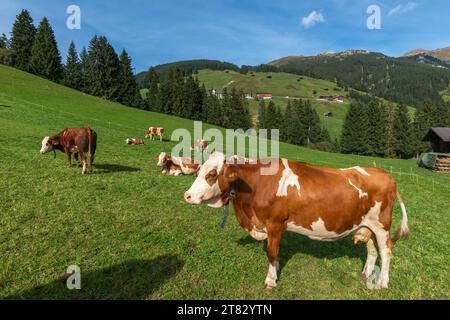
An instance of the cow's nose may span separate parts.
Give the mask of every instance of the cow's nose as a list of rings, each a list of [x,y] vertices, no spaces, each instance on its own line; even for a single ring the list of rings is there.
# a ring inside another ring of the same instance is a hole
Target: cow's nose
[[[186,202],[191,203],[191,194],[190,196],[189,192],[185,192],[184,194],[184,198]]]

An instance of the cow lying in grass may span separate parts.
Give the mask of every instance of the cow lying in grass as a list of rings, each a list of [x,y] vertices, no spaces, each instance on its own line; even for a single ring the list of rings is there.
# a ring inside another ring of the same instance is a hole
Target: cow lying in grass
[[[144,144],[144,140],[140,139],[130,138],[128,138],[125,140],[126,144],[131,145],[139,145]]]
[[[255,164],[227,164],[224,155],[216,152],[203,164],[196,179],[184,196],[186,203],[197,205],[203,203],[216,208],[222,207],[232,201],[238,223],[257,240],[267,240],[267,254],[269,261],[269,268],[265,283],[266,288],[276,287],[280,241],[285,230],[302,234],[314,240],[331,241],[353,234],[355,243],[362,241],[367,244],[368,255],[362,274],[366,278],[372,275],[378,255],[381,255],[381,273],[376,284],[376,288],[387,288],[389,281],[389,268],[392,251],[395,241],[408,234],[407,216],[405,207],[392,177],[382,169],[357,167],[346,169],[336,169],[317,167],[306,163],[290,161],[286,159],[274,159],[278,164],[278,171],[272,175],[261,175],[261,169],[271,166],[259,161]],[[403,215],[401,226],[392,240],[390,234],[393,208],[396,196],[399,200]]]
[[[184,174],[185,175],[193,175],[197,173],[200,167],[200,164],[196,163],[191,158],[172,157],[171,155],[167,155],[165,152],[161,152],[157,158],[158,162],[156,166],[163,167],[162,173],[165,174],[177,176]]]
[[[85,174],[86,170],[86,163],[88,159],[89,171],[91,174],[93,170],[92,166],[96,149],[97,135],[95,131],[90,128],[67,128],[56,135],[52,136],[48,136],[43,139],[40,153],[45,154],[53,150],[56,158],[55,150],[59,150],[63,152],[67,155],[67,162],[69,167],[71,167],[71,157],[72,153],[75,153],[75,157],[78,163],[78,153],[82,163],[82,174]],[[86,156],[89,152],[89,157]]]

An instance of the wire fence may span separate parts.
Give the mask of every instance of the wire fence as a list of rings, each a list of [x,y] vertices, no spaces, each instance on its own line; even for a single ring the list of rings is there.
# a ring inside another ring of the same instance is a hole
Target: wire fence
[[[378,161],[370,158],[363,158],[362,156],[352,155],[361,161],[352,160],[343,155],[333,154],[333,158],[342,160],[340,163],[344,166],[348,166],[350,162],[356,165],[360,165],[363,163],[367,163],[372,161],[372,166],[383,169],[391,174],[391,175],[401,177],[406,176],[410,177],[413,182],[414,180],[418,190],[425,181],[426,185],[425,189],[429,189],[434,193],[437,187],[448,192],[450,200],[450,178],[448,184],[447,184],[436,179],[424,176],[414,172],[417,168],[413,168],[411,167],[407,169],[390,165],[383,165],[382,160]],[[69,115],[75,118],[97,122],[110,129],[114,127],[141,131],[147,129],[142,127],[141,128],[128,126],[112,121],[90,117],[82,116],[79,114],[61,110],[59,109],[36,103],[23,99],[11,96],[4,93],[0,93],[1,97],[7,100],[18,102],[34,106],[39,108],[41,112],[50,111],[54,114]],[[314,162],[331,166],[336,166],[337,162],[333,161],[314,160]],[[440,173],[444,175],[446,173]]]

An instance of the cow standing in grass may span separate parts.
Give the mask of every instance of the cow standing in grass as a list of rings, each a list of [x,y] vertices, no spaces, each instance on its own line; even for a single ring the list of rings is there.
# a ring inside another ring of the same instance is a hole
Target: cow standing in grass
[[[160,127],[150,127],[145,133],[144,138],[149,138],[153,141],[154,137],[159,136],[161,142],[163,140],[164,130],[164,128]]]
[[[361,241],[367,244],[368,255],[362,274],[366,279],[372,275],[378,255],[381,255],[381,272],[375,288],[387,288],[389,281],[389,269],[391,254],[395,241],[408,234],[407,216],[405,207],[392,177],[382,169],[357,167],[346,169],[336,169],[317,167],[306,163],[290,161],[286,159],[273,159],[278,162],[278,171],[272,175],[261,175],[261,169],[271,166],[259,161],[255,164],[228,164],[223,154],[215,152],[202,166],[197,178],[184,196],[186,202],[197,205],[203,203],[216,208],[222,207],[232,201],[237,219],[242,227],[256,240],[267,240],[267,253],[269,261],[269,268],[265,283],[266,288],[275,288],[277,279],[279,248],[283,233],[287,230],[307,236],[313,240],[333,241],[353,233],[355,243]],[[390,234],[393,208],[396,196],[399,200],[403,216],[401,226],[392,240]]]
[[[82,165],[82,174],[85,174],[86,170],[86,163],[88,160],[89,167],[89,171],[91,174],[93,170],[92,166],[96,149],[97,135],[95,131],[88,127],[84,128],[67,128],[56,135],[52,136],[48,136],[43,139],[40,153],[45,154],[51,151],[59,150],[63,152],[67,155],[67,163],[70,168],[72,164],[70,160],[73,152],[78,163],[78,154],[81,159]],[[89,152],[89,157],[86,156]]]

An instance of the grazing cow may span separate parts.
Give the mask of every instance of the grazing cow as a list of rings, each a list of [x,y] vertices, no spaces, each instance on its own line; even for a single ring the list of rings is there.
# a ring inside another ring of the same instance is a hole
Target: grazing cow
[[[197,139],[193,144],[192,143],[191,150],[199,151],[208,150],[209,142],[209,141],[201,139]]]
[[[161,142],[163,140],[164,130],[164,128],[160,127],[150,127],[147,131],[144,136],[144,138],[151,138],[152,141],[155,136],[159,136]]]
[[[139,145],[144,144],[144,140],[140,139],[130,138],[128,138],[125,140],[126,144],[133,145]]]
[[[161,152],[157,158],[158,161],[157,166],[163,167],[162,173],[172,175],[178,176],[182,174],[187,175],[193,175],[197,173],[200,167],[200,164],[196,163],[190,158],[173,157],[169,155],[168,156],[165,152]]]
[[[96,149],[97,135],[95,131],[88,127],[86,128],[67,128],[56,135],[50,137],[48,136],[43,139],[40,152],[42,155],[51,151],[59,150],[66,153],[68,166],[71,167],[71,156],[73,152],[75,157],[78,163],[78,154],[79,154],[83,165],[82,174],[85,174],[86,168],[87,153],[89,153],[89,172],[92,173],[92,166]]]
[[[256,240],[267,240],[267,253],[270,264],[265,283],[266,288],[276,287],[279,247],[281,238],[285,230],[302,234],[314,240],[333,241],[353,233],[355,243],[361,241],[367,244],[368,256],[362,273],[367,279],[373,272],[378,253],[381,257],[381,272],[375,288],[387,288],[389,280],[389,265],[394,242],[408,234],[407,216],[405,206],[396,187],[396,181],[382,169],[357,167],[346,169],[336,169],[317,167],[306,163],[290,161],[286,159],[275,159],[279,165],[276,175],[261,175],[261,168],[271,166],[260,161],[255,164],[231,165],[225,162],[225,155],[216,152],[203,164],[196,179],[184,196],[186,202],[195,205],[203,203],[216,208],[225,206],[232,200],[237,219],[242,227]],[[401,226],[392,240],[390,234],[393,208],[396,196],[400,204],[403,216]]]

